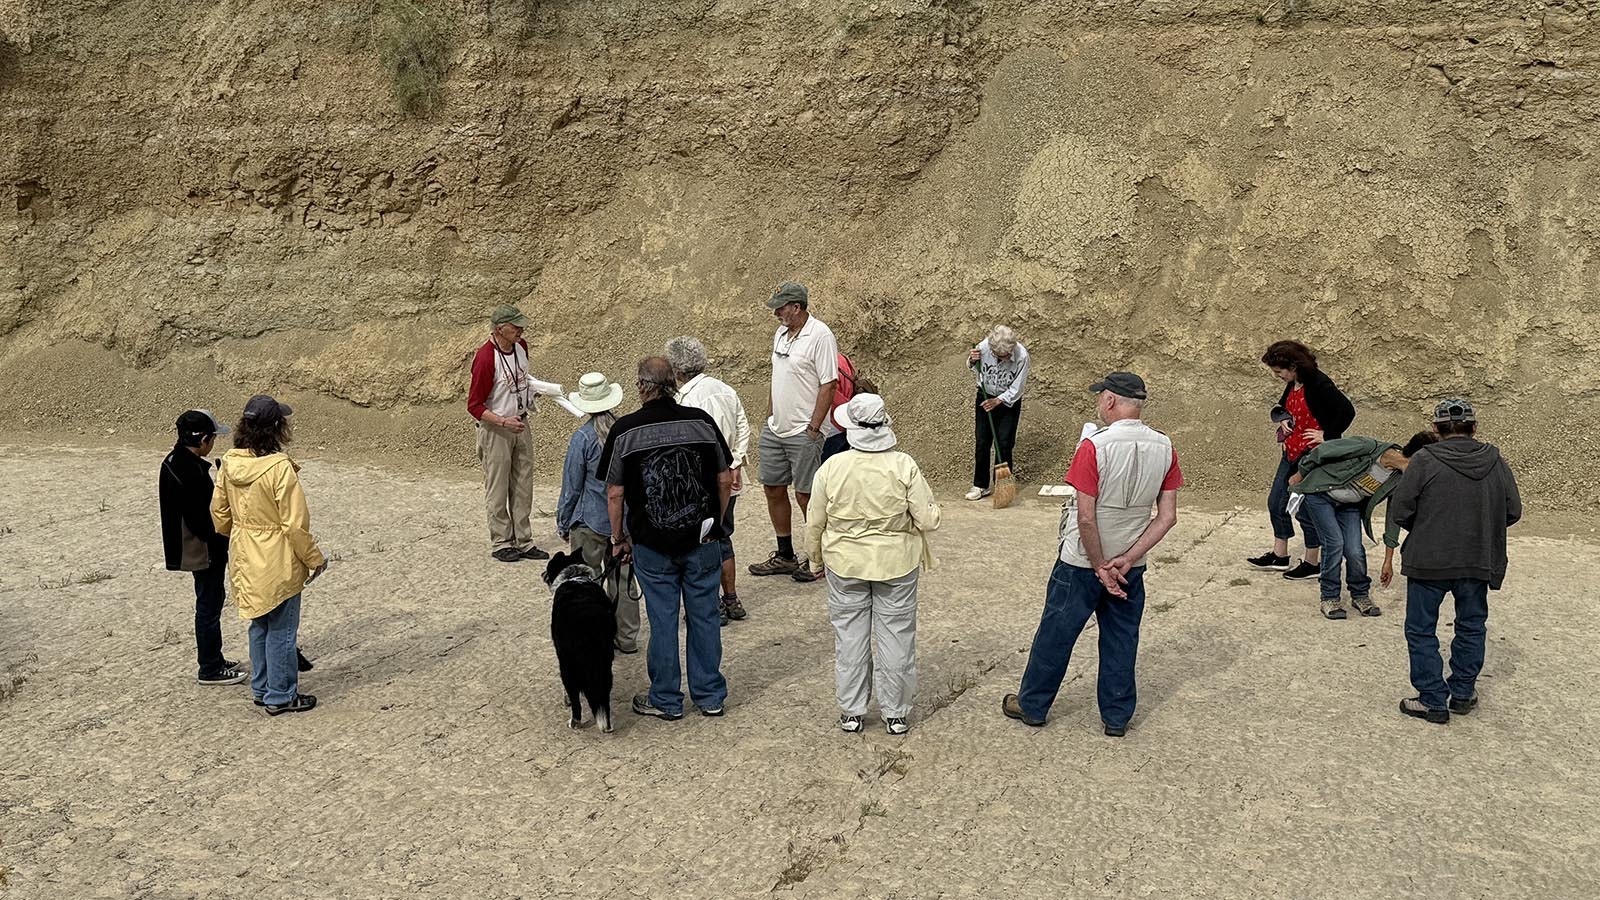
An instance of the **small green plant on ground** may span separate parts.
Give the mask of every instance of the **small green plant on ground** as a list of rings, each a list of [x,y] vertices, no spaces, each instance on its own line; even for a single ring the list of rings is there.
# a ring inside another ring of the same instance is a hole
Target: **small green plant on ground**
[[[1251,584],[1250,579],[1243,577],[1236,577],[1230,580],[1229,585],[1235,587],[1245,586]]]
[[[93,584],[109,580],[114,577],[111,573],[103,571],[91,571],[79,575],[76,581],[80,584]]]
[[[442,85],[447,64],[448,43],[442,23],[435,12],[415,0],[379,0],[378,9],[380,23],[377,44],[379,56],[390,75],[398,106],[408,115],[424,116],[433,111],[442,101]]]

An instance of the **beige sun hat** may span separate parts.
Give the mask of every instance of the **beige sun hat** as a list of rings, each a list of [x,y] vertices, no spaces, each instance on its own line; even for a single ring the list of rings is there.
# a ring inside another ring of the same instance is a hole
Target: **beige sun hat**
[[[598,372],[590,372],[580,377],[578,391],[567,395],[568,401],[579,410],[591,414],[605,412],[615,409],[622,401],[624,394],[622,386],[614,382],[608,382],[606,376]]]

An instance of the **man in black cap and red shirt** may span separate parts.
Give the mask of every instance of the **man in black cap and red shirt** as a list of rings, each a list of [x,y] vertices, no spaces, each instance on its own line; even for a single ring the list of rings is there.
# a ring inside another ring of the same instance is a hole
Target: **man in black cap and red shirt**
[[[243,682],[248,675],[223,655],[220,617],[226,598],[227,537],[216,534],[209,509],[214,488],[207,457],[213,451],[216,435],[230,433],[230,428],[217,422],[208,410],[187,410],[177,420],[178,441],[161,465],[157,484],[167,570],[192,572],[195,586],[195,613],[194,622],[198,663],[198,682],[203,685],[231,685]]]

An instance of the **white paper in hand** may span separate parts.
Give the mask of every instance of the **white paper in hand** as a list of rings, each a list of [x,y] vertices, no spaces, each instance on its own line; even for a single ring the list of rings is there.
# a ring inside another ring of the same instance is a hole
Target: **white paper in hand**
[[[554,397],[557,404],[577,418],[582,418],[587,414],[576,406],[564,396],[558,396]]]

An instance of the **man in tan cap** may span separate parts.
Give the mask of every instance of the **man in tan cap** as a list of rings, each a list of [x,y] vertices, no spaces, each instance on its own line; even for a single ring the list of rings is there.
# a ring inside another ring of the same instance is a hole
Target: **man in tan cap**
[[[477,423],[477,450],[485,474],[486,508],[494,559],[509,563],[524,559],[548,559],[548,554],[533,543],[530,520],[532,500],[532,442],[527,420],[537,396],[560,394],[561,386],[530,377],[528,347],[522,336],[529,320],[515,306],[506,305],[496,308],[490,318],[490,338],[478,350],[473,360],[467,408]]]

